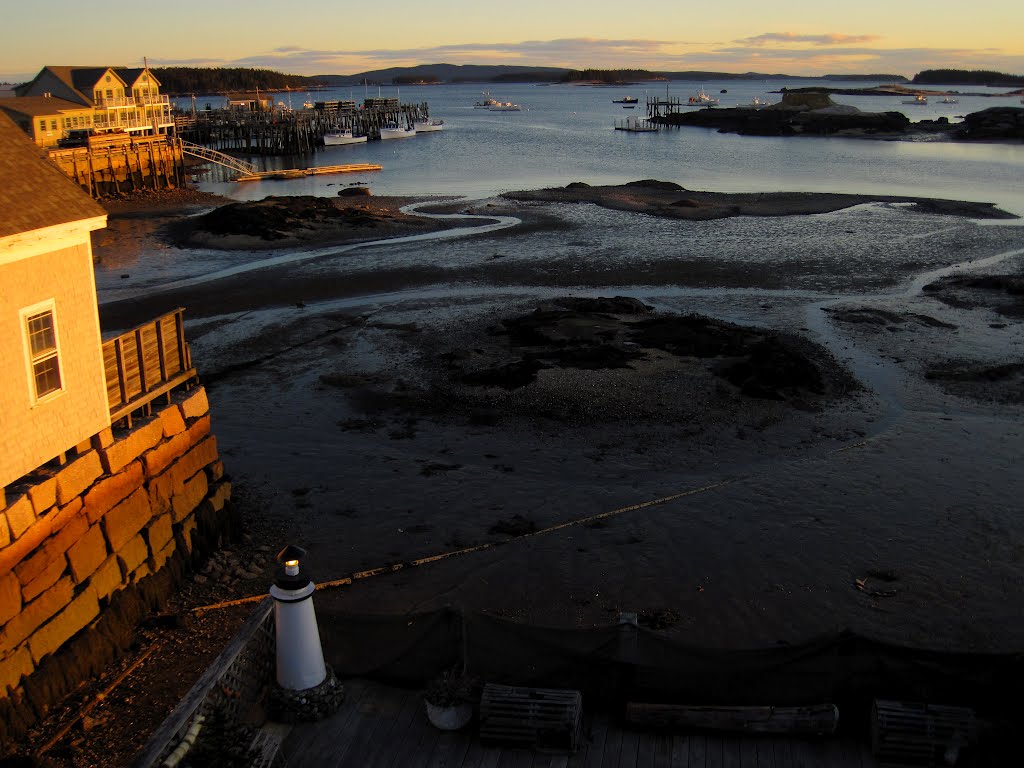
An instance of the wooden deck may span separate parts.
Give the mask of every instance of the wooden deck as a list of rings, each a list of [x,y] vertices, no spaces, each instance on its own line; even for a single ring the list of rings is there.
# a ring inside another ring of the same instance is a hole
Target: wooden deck
[[[604,713],[584,710],[582,748],[572,755],[555,755],[480,744],[476,723],[457,733],[438,732],[426,719],[421,693],[358,680],[346,682],[346,698],[339,711],[325,721],[295,725],[285,739],[278,755],[284,768],[440,768],[556,768],[607,768],[614,767],[646,768],[877,768],[867,745],[846,739],[808,740],[744,736],[646,732],[624,728]]]

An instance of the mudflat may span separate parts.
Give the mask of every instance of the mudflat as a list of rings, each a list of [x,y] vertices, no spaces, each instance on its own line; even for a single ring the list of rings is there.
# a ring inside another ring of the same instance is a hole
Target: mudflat
[[[266,592],[274,552],[287,541],[306,547],[312,576],[320,583],[383,567],[385,573],[316,595],[324,614],[407,612],[449,605],[542,625],[587,627],[613,623],[621,611],[661,617],[658,631],[687,644],[718,648],[768,647],[845,629],[912,647],[981,652],[1018,651],[1024,639],[1020,456],[1024,455],[1024,323],[1019,285],[1024,273],[1024,227],[979,219],[1002,215],[982,204],[814,195],[725,197],[647,184],[524,192],[482,201],[437,201],[411,213],[479,216],[424,225],[438,238],[369,245],[364,228],[321,230],[299,221],[302,238],[285,236],[266,247],[219,248],[216,237],[189,245],[176,238],[184,216],[202,217],[221,201],[192,201],[179,210],[111,212],[111,228],[99,234],[97,279],[104,330],[120,330],[175,306],[186,306],[186,335],[212,405],[212,426],[249,536],[231,554],[259,576],[238,576],[230,566],[209,570],[182,592],[182,607]],[[380,215],[397,216],[408,200],[371,199]],[[706,206],[730,211],[724,216],[685,216]],[[473,231],[514,217],[519,224]],[[217,631],[196,642],[216,647]]]

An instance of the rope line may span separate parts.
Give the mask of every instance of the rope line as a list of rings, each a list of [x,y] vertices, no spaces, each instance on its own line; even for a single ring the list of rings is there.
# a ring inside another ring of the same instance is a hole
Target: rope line
[[[357,581],[397,572],[409,568],[431,564],[455,557],[487,550],[529,538],[548,534],[568,528],[667,503],[682,498],[707,492],[732,484],[736,480],[726,480],[661,497],[567,521],[501,541],[487,542],[482,544],[423,557],[405,562],[399,562],[355,572],[350,575],[316,584],[314,588],[318,591],[350,585]],[[193,608],[192,612],[197,614],[257,602],[265,598],[265,593]]]

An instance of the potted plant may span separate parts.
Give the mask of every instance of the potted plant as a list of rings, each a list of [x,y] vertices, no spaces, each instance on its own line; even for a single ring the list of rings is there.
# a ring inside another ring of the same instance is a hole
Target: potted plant
[[[473,715],[473,697],[475,686],[475,680],[456,667],[444,671],[429,682],[424,691],[424,699],[428,718],[433,725],[442,730],[457,730],[469,723]]]

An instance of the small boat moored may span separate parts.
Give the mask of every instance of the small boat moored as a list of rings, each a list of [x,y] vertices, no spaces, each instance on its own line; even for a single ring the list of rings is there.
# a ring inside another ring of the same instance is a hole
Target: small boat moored
[[[621,99],[617,100],[613,100],[612,103],[621,104],[631,104],[636,105],[639,101],[638,97],[626,96]]]
[[[361,143],[365,143],[367,139],[366,135],[360,136],[355,136],[351,130],[344,130],[330,131],[324,134],[323,138],[325,146],[335,146]]]
[[[924,106],[928,104],[928,99],[926,95],[922,94],[916,94],[913,99],[908,99],[902,100],[901,104],[910,105],[915,105]]]
[[[417,133],[435,132],[443,130],[444,126],[444,121],[439,119],[429,119],[425,120],[418,120],[414,122],[414,128]]]
[[[395,123],[388,123],[380,127],[380,140],[384,140],[413,137],[416,135],[416,128],[404,128]]]
[[[489,107],[489,111],[512,112],[522,111],[520,105],[509,102],[499,102]]]

